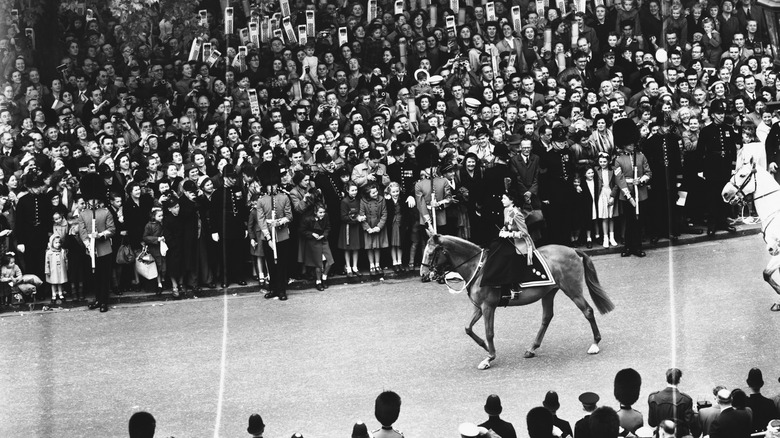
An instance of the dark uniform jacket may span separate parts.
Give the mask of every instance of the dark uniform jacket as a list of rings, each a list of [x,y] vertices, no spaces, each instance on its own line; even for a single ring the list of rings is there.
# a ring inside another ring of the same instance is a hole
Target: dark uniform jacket
[[[643,146],[643,153],[646,157],[653,175],[652,188],[654,190],[670,191],[675,189],[678,176],[682,176],[681,150],[683,149],[682,140],[678,135],[671,133],[664,135],[657,135],[652,137],[645,142]]]
[[[238,186],[217,189],[213,195],[210,212],[213,229],[212,233],[219,233],[221,238],[228,239],[241,239],[245,237],[246,226],[245,221],[248,216],[248,211],[242,190]]]
[[[479,425],[480,427],[484,427],[495,432],[497,434],[502,438],[517,438],[516,431],[511,423],[501,419],[498,415],[495,416],[491,415],[487,421]]]
[[[725,123],[721,124],[714,123],[702,128],[698,141],[697,149],[701,154],[704,176],[707,180],[708,184],[717,184],[721,181],[725,182],[730,176],[736,162],[736,143],[742,140],[735,128]]]

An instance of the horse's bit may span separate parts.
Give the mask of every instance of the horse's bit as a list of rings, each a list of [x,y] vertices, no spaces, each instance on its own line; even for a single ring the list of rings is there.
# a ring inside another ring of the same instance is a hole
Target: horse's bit
[[[756,171],[755,164],[753,164],[751,172],[739,186],[737,185],[735,180],[736,176],[736,172],[732,177],[729,182],[729,183],[738,190],[734,195],[740,196],[740,203],[747,197],[743,190],[752,179],[754,183],[754,189],[753,194],[757,189],[757,182],[755,177]],[[765,194],[761,197],[766,196]]]
[[[460,267],[474,259],[475,257],[480,256],[479,264],[478,265],[471,277],[464,285],[464,290],[473,281],[482,266],[482,257],[484,253],[484,249],[481,249],[480,252],[473,255],[451,269],[445,271],[441,269],[439,265],[436,263],[439,253],[441,253],[446,257],[446,261],[451,262],[449,255],[445,248],[441,245],[437,245],[434,250],[429,264],[422,263],[421,265],[426,267],[438,276],[445,276],[449,273],[454,272]]]

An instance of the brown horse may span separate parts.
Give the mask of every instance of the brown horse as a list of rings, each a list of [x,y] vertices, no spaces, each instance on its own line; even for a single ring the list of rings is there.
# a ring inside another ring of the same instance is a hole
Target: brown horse
[[[470,322],[465,329],[466,333],[490,355],[479,364],[478,369],[488,369],[496,356],[494,341],[494,314],[501,298],[501,288],[493,287],[481,287],[482,269],[488,251],[468,241],[452,236],[432,235],[428,241],[423,256],[423,261],[420,272],[423,277],[428,276],[433,272],[440,275],[451,272],[457,272],[465,283],[464,287],[475,309]],[[591,325],[594,341],[587,354],[596,354],[600,351],[598,345],[602,338],[595,319],[593,310],[584,297],[582,285],[583,277],[590,292],[591,297],[600,313],[605,314],[614,309],[614,305],[600,285],[596,271],[589,256],[582,252],[565,246],[555,245],[547,245],[537,249],[550,267],[555,285],[540,287],[524,288],[519,295],[509,300],[507,306],[522,306],[542,300],[543,310],[542,324],[532,345],[523,356],[527,358],[534,357],[541,343],[554,314],[553,303],[556,292],[560,289],[577,305]],[[485,319],[485,334],[487,342],[474,333],[472,327],[483,315]]]

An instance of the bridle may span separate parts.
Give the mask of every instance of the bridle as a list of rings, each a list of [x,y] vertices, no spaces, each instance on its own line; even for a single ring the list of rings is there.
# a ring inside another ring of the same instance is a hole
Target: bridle
[[[735,195],[739,197],[739,202],[743,202],[747,195],[743,190],[752,179],[754,185],[753,194],[757,189],[756,170],[754,162],[750,174],[746,176],[743,182],[739,185],[737,185],[736,180],[737,173],[735,173],[729,181],[732,186],[737,189]]]
[[[478,264],[468,281],[466,281],[461,291],[469,286],[473,282],[483,265],[483,258],[485,250],[483,249],[456,265],[450,269],[445,270],[441,268],[441,264],[437,263],[438,258],[440,254],[445,257],[445,261],[452,265],[452,260],[449,253],[443,245],[439,244],[432,250],[430,264],[422,263],[420,264],[432,271],[436,275],[445,278],[448,273],[455,272],[460,267],[474,259],[475,257],[480,256]]]
[[[737,189],[735,195],[740,196],[740,202],[744,202],[744,200],[747,196],[743,190],[752,179],[754,187],[752,193],[754,194],[753,201],[757,200],[775,193],[778,192],[778,189],[773,190],[763,194],[759,196],[755,196],[757,189],[757,181],[756,174],[757,172],[755,163],[752,164],[752,169],[749,175],[746,176],[744,181],[739,185],[737,185],[736,180],[737,172],[733,175],[729,182],[731,185]]]

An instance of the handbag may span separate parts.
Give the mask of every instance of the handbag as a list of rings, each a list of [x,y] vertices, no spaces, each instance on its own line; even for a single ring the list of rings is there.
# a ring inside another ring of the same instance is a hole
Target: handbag
[[[130,264],[135,262],[135,254],[131,247],[123,243],[117,250],[116,261],[117,264]]]
[[[148,280],[152,280],[157,278],[158,274],[156,264],[152,255],[148,253],[146,245],[144,246],[141,253],[138,256],[135,263],[136,272],[144,278]]]

